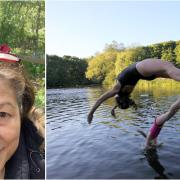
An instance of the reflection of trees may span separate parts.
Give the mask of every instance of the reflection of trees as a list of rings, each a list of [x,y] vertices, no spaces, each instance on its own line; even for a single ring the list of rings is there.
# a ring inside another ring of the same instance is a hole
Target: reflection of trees
[[[159,98],[165,96],[163,97],[174,96],[179,95],[179,89],[180,85],[177,83],[170,80],[165,80],[168,82],[162,82],[166,84],[166,87],[159,85],[160,83],[161,85],[161,80],[157,80],[156,79],[157,83],[148,82],[144,81],[142,85],[140,81],[137,85],[137,86],[132,94],[132,97],[136,102],[141,109],[141,104],[143,108],[144,107],[144,103],[148,108],[145,110],[150,111],[151,111],[151,107],[156,108],[157,105],[162,101],[159,101]],[[112,88],[108,86],[102,86],[104,87],[99,86],[101,87],[97,87],[89,88],[87,92],[88,92],[87,96],[88,94],[89,99],[94,101],[98,98],[104,93],[108,90]],[[113,106],[115,102],[114,99],[115,98],[110,98],[104,103]],[[149,85],[145,86],[143,85],[147,83]]]
[[[179,90],[180,86],[179,82],[176,82],[172,80],[166,79],[157,79],[155,80],[150,82],[146,81],[139,81],[138,85],[137,85],[135,90],[142,93],[143,92],[147,93],[147,92],[151,91],[152,92],[152,96],[154,97],[167,96],[174,94],[179,94]]]
[[[159,175],[158,177],[153,177],[156,179],[168,179],[168,178],[165,174],[165,172],[164,174],[165,169],[161,163],[159,162],[159,158],[157,152],[158,151],[154,148],[150,149],[149,149],[145,151],[145,155],[147,160],[149,164]]]

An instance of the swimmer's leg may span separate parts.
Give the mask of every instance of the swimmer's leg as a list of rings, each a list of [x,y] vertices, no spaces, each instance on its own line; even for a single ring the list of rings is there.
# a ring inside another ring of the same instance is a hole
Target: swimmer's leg
[[[180,81],[180,69],[175,67],[176,66],[172,66],[167,69],[167,73],[169,77],[170,78],[177,81]]]
[[[145,147],[146,149],[149,148],[155,147],[157,144],[157,137],[159,134],[161,130],[163,123],[162,125],[158,125],[157,123],[157,119],[159,118],[156,118],[152,127],[151,128],[149,133],[146,139],[146,143]]]
[[[180,108],[180,98],[174,103],[173,103],[168,111],[168,112],[165,113],[157,117],[152,127],[151,127],[149,135],[147,136],[146,143],[146,148],[151,147],[152,141],[155,144],[157,144],[157,138],[162,128],[163,124],[176,114],[176,113]]]

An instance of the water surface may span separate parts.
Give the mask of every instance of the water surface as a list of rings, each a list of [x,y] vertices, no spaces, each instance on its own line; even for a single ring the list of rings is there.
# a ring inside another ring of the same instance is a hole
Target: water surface
[[[180,178],[180,113],[176,114],[170,121],[166,123],[159,137],[159,141],[164,144],[157,149],[156,153],[153,152],[152,156],[155,156],[153,160],[145,157],[143,150],[145,138],[136,131],[140,129],[147,133],[153,122],[155,117],[168,109],[171,104],[177,99],[179,93],[176,88],[168,92],[164,89],[157,89],[162,93],[157,93],[152,89],[143,92],[136,90],[133,96],[139,106],[138,110],[131,109],[125,110],[116,110],[116,118],[111,116],[110,111],[114,104],[113,98],[102,104],[95,113],[92,124],[88,126],[87,119],[87,114],[90,108],[101,94],[105,91],[103,88],[80,88],[52,89],[47,91],[47,164],[47,178],[60,178],[93,179],[124,178],[128,179],[133,178],[174,178]]]

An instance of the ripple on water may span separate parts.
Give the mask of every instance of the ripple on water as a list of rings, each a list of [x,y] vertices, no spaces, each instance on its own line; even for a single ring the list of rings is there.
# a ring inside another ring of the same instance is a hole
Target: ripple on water
[[[145,140],[136,130],[140,129],[147,133],[154,120],[155,117],[162,112],[162,103],[164,112],[165,111],[164,104],[169,105],[175,100],[177,96],[164,96],[156,98],[152,96],[152,93],[143,95],[136,94],[135,100],[141,104],[137,111],[130,109],[125,111],[121,110],[116,110],[116,119],[109,114],[113,105],[110,101],[103,104],[96,112],[92,124],[88,126],[87,119],[87,114],[89,109],[101,93],[102,95],[102,89],[96,88],[75,88],[71,89],[62,89],[48,90],[47,95],[47,164],[47,178],[82,178],[80,179],[89,178],[122,178],[126,179],[137,178],[151,179],[156,177],[159,175],[149,163],[143,153],[143,149]],[[159,162],[165,169],[164,173],[171,178],[180,178],[180,169],[178,165],[180,157],[179,149],[180,131],[179,114],[178,114],[166,123],[159,138],[159,142],[163,142],[163,146],[158,149],[157,153],[159,157]]]

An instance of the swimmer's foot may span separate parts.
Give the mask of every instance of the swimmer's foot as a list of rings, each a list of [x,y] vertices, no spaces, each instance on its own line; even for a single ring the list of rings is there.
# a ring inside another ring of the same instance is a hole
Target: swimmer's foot
[[[155,149],[162,146],[164,144],[162,142],[160,143],[156,144],[158,143],[155,144],[151,143],[151,144],[145,146],[144,150]]]

